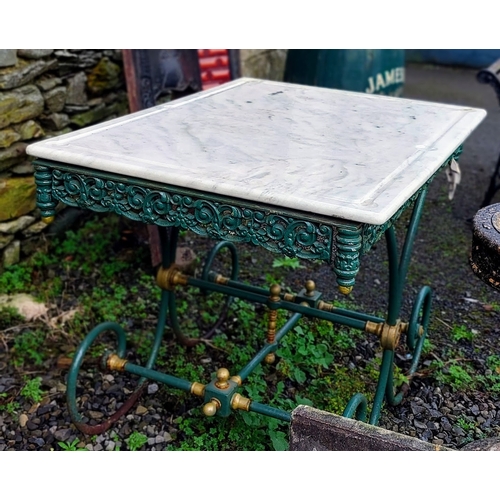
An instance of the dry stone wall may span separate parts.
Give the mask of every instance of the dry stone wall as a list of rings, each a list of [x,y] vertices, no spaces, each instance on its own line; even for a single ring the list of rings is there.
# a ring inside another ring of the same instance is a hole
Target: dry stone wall
[[[128,113],[128,106],[121,51],[113,49],[21,49],[0,49],[0,272],[36,250],[40,238],[46,228],[36,208],[35,185],[31,160],[26,154],[27,145],[36,141],[65,133]]]

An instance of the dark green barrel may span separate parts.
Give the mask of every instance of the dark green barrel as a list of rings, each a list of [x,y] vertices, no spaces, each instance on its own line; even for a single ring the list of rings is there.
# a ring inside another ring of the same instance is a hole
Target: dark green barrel
[[[402,95],[405,75],[405,50],[394,49],[289,49],[287,57],[284,78],[285,82],[362,92],[398,96]]]

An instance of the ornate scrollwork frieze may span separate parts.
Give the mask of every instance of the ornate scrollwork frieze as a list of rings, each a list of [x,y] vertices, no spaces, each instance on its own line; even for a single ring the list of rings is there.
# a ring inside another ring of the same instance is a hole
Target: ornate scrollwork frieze
[[[191,230],[197,234],[221,240],[250,243],[263,247],[270,251],[304,259],[317,259],[330,261],[334,252],[334,236],[335,228],[329,225],[277,214],[271,209],[256,209],[212,200],[198,196],[181,194],[167,191],[161,188],[156,189],[125,182],[104,179],[93,176],[54,169],[52,173],[52,197],[66,204],[99,212],[114,212],[134,220],[161,226],[173,226]]]

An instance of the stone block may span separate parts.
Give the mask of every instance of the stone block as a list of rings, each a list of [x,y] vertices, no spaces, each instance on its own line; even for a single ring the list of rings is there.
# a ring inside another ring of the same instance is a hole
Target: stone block
[[[13,240],[3,251],[3,264],[4,268],[9,267],[18,263],[20,259],[20,240]]]
[[[35,83],[40,90],[46,92],[62,84],[62,79],[57,77],[54,77],[50,75],[43,75],[43,76],[35,81]]]
[[[21,135],[18,133],[12,128],[6,128],[1,130],[0,131],[0,148],[6,148],[10,146],[21,139]]]
[[[29,120],[25,122],[17,125],[13,127],[16,132],[20,134],[22,140],[24,141],[45,136],[44,131],[40,124],[33,120]]]
[[[32,162],[28,160],[14,166],[10,169],[10,172],[17,175],[29,175],[34,174],[34,166]]]
[[[18,49],[17,54],[20,58],[21,57],[28,59],[38,59],[49,56],[54,52],[54,49]]]
[[[0,179],[0,221],[5,221],[16,218],[29,213],[36,208],[36,186],[33,176],[24,176],[22,177],[12,177],[4,179]]]
[[[122,71],[119,65],[113,62],[108,57],[103,57],[90,73],[88,77],[87,85],[91,93],[95,95],[101,95],[103,92],[117,88],[122,82]]]
[[[127,102],[116,102],[108,106],[102,104],[88,111],[75,115],[70,118],[71,123],[79,127],[83,127],[109,119],[114,115],[120,115],[123,111],[127,109]]]
[[[68,115],[64,113],[52,113],[48,115],[41,115],[40,119],[44,127],[50,130],[61,130],[65,127],[70,123],[70,119]]]
[[[347,418],[306,406],[300,405],[292,413],[290,432],[290,451],[454,451],[450,449],[439,445],[434,445],[409,436],[404,435],[362,422]]]
[[[49,112],[57,113],[62,111],[65,105],[66,97],[67,92],[66,87],[60,86],[46,92],[44,95],[45,101],[45,105]]]
[[[57,67],[57,59],[48,60],[40,59],[31,61],[27,60],[19,59],[16,66],[0,69],[0,89],[7,90],[23,86],[33,81],[33,80],[47,71]]]
[[[66,104],[73,106],[86,106],[88,100],[86,92],[87,80],[87,75],[83,72],[79,72],[73,77],[68,79],[67,84],[67,89]]]
[[[0,149],[0,173],[8,169],[12,166],[23,161],[26,157],[26,149],[27,145],[26,143],[18,142],[9,147],[4,149]]]
[[[31,216],[25,215],[13,220],[5,222],[0,223],[0,233],[10,234],[14,234],[25,229],[35,221],[35,218]]]
[[[17,124],[35,118],[42,113],[44,106],[44,99],[39,89],[34,85],[27,85],[14,90],[6,92],[0,92],[0,129],[5,128],[11,124]]]
[[[17,62],[16,49],[0,49],[0,68],[4,67],[15,66]]]
[[[0,234],[0,250],[4,248],[13,241],[14,237],[13,235],[9,234]]]
[[[241,76],[246,77],[259,78],[277,81],[282,81],[283,79],[286,61],[287,49],[240,49],[240,56]]]

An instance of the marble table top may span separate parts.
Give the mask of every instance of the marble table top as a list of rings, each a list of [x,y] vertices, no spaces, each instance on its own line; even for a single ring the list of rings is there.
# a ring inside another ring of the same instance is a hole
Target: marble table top
[[[242,78],[224,85],[123,117],[30,145],[26,153],[36,157],[240,199],[258,203],[372,224],[383,224],[425,183],[485,117],[486,111],[473,108],[246,78]]]

